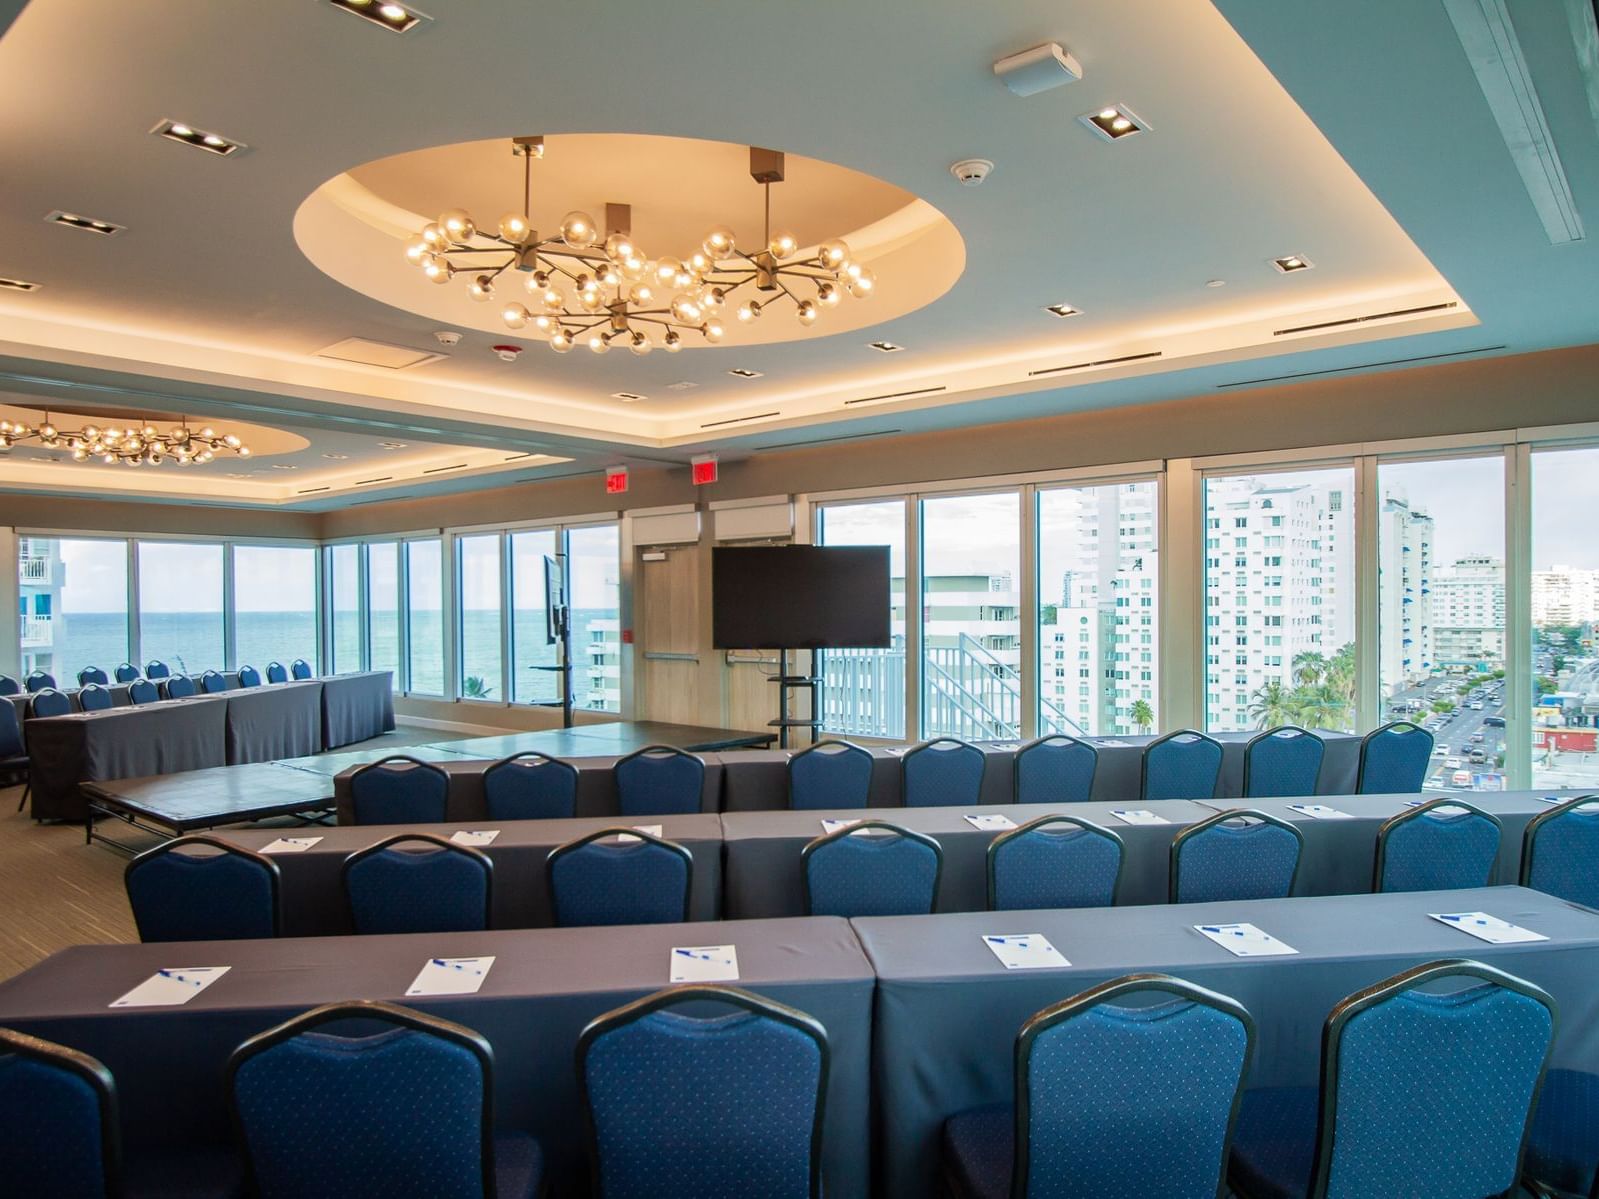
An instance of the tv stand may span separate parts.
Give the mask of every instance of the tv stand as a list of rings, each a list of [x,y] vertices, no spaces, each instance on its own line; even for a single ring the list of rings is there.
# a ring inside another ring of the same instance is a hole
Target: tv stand
[[[812,745],[819,739],[823,679],[816,675],[789,674],[789,650],[779,650],[779,673],[768,680],[779,687],[779,717],[768,722],[768,727],[778,728],[780,748],[789,749],[790,729],[810,729]],[[811,715],[809,719],[791,717],[791,693],[803,689],[811,692]]]

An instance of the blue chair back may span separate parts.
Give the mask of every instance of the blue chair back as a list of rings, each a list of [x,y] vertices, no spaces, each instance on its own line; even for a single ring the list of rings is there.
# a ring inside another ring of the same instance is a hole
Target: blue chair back
[[[394,755],[360,768],[349,779],[354,824],[409,824],[442,822],[446,817],[449,789],[449,775],[437,766],[403,755]]]
[[[988,909],[1013,910],[1112,906],[1116,899],[1126,849],[1120,837],[1106,828],[1081,819],[1053,814],[1042,816],[993,838],[987,852]]]
[[[268,663],[266,681],[270,684],[279,684],[289,681],[288,669],[279,662],[273,661]]]
[[[336,1195],[343,1199],[377,1199],[411,1194],[436,1199],[484,1199],[495,1194],[492,1049],[480,1035],[461,1026],[394,1005],[369,1001],[320,1007],[246,1041],[232,1054],[226,1069],[226,1087],[254,1195],[262,1199],[296,1199],[301,1196]],[[384,1024],[384,1030],[368,1036],[336,1036],[317,1029],[339,1021]]]
[[[291,677],[295,680],[308,680],[314,677],[313,669],[305,659],[296,659],[291,666]]]
[[[351,854],[342,865],[342,879],[353,927],[358,934],[477,931],[489,928],[492,921],[492,863],[485,853],[429,835],[401,833]]]
[[[113,696],[107,688],[97,683],[89,683],[80,688],[77,695],[78,707],[84,712],[105,710],[114,706]]]
[[[935,839],[883,821],[864,821],[810,841],[801,852],[806,914],[854,917],[926,914],[934,911],[942,869],[942,848]]]
[[[28,718],[52,717],[70,714],[73,710],[72,700],[65,693],[52,689],[45,689],[33,693],[28,702]]]
[[[1533,985],[1473,961],[1440,961],[1417,967],[1351,996],[1333,1008],[1325,1027],[1320,1117],[1310,1196],[1442,1195],[1498,1195],[1512,1193],[1517,1182],[1534,1102],[1545,1070],[1556,1027],[1554,1000]],[[1471,984],[1445,994],[1418,988],[1445,981]]]
[[[1295,825],[1257,810],[1235,808],[1185,828],[1173,840],[1170,852],[1169,899],[1174,903],[1229,901],[1286,897],[1292,894],[1303,849],[1303,834]]]
[[[238,674],[239,688],[251,688],[261,685],[261,677],[256,668],[248,664],[240,667]]]
[[[141,677],[141,673],[138,667],[129,662],[123,662],[116,667],[114,673],[117,683],[129,683]]]
[[[125,888],[142,942],[199,941],[271,938],[280,934],[280,868],[269,858],[213,837],[196,835],[174,839],[136,856],[125,868]]]
[[[979,748],[954,738],[938,738],[912,747],[902,756],[902,804],[908,807],[937,806],[967,806],[979,803],[983,778],[986,768],[986,756]]]
[[[578,771],[570,764],[538,752],[530,751],[510,756],[495,763],[485,771],[482,781],[489,820],[508,820],[542,818],[572,818],[575,812]]]
[[[79,670],[77,674],[77,681],[80,687],[92,684],[107,685],[110,681],[105,671],[101,668],[90,666]]]
[[[148,679],[140,678],[129,683],[129,694],[130,704],[139,705],[156,702],[161,698],[157,685]]]
[[[700,758],[676,748],[656,745],[644,748],[619,759],[614,768],[614,778],[618,796],[618,810],[623,817],[634,817],[697,813],[702,810],[705,768]]]
[[[48,689],[55,689],[57,684],[53,674],[40,670],[35,670],[27,675],[24,681],[25,689],[30,695]]]
[[[1141,799],[1146,802],[1170,799],[1208,799],[1214,796],[1223,759],[1223,750],[1220,743],[1204,734],[1191,730],[1180,730],[1156,739],[1147,746],[1142,757]]]
[[[153,681],[168,678],[170,674],[170,670],[165,663],[159,660],[151,660],[146,665],[144,672],[144,677]]]
[[[1387,820],[1378,830],[1373,891],[1386,892],[1479,888],[1490,885],[1500,846],[1501,824],[1494,816],[1456,799],[1435,799]]]
[[[195,681],[187,675],[180,674],[166,678],[160,685],[163,697],[170,700],[193,697],[198,691]]]
[[[22,690],[17,680],[10,676],[0,674],[0,697],[22,694]]]
[[[1522,885],[1589,907],[1599,907],[1599,795],[1588,795],[1572,799],[1534,817],[1527,826],[1523,840],[1520,879]]]
[[[862,748],[843,740],[825,740],[817,743],[791,757],[788,762],[789,808],[799,810],[866,808],[869,802],[874,764],[871,754]]]
[[[1098,751],[1092,744],[1065,735],[1057,734],[1038,738],[1018,750],[1014,762],[1014,794],[1016,803],[1072,803],[1090,801],[1097,768]]]
[[[229,688],[224,674],[212,669],[204,672],[200,679],[200,690],[207,694],[214,694],[224,692]]]
[[[1244,751],[1244,798],[1295,797],[1316,795],[1325,748],[1323,740],[1315,733],[1297,726],[1285,725],[1264,732],[1250,740]]]
[[[1254,1051],[1255,1031],[1251,1016],[1235,1001],[1172,977],[1134,974],[1096,987],[1039,1012],[1023,1026],[1016,1043],[1013,1195],[1036,1199],[1076,1199],[1080,1196],[1219,1196],[1244,1079]],[[1136,1117],[1146,1151],[1133,1151],[1125,1136],[1126,1122]],[[1143,1001],[1135,1006],[1116,1002],[1128,997]]]
[[[116,1095],[112,1076],[102,1063],[78,1051],[6,1029],[0,1029],[0,1125],[6,1132],[0,1139],[0,1172],[7,1194],[55,1199],[104,1199],[123,1195]]]
[[[1419,792],[1424,784],[1434,746],[1434,736],[1427,730],[1408,721],[1396,721],[1368,733],[1362,741],[1356,791],[1362,794]]]
[[[16,706],[8,701],[0,702],[0,762],[24,756],[25,746],[21,731],[21,722]]]
[[[559,927],[683,922],[689,919],[693,866],[692,854],[685,847],[638,830],[618,827],[603,829],[552,850],[547,859],[547,877],[554,924]]]
[[[577,1047],[579,1081],[589,1118],[594,1196],[601,1199],[820,1199],[822,1134],[829,1063],[827,1033],[806,1014],[734,988],[702,985],[673,988],[599,1017],[583,1030]],[[737,1009],[729,1014],[698,1015],[711,1004]],[[693,1004],[694,1016],[671,1010]]]

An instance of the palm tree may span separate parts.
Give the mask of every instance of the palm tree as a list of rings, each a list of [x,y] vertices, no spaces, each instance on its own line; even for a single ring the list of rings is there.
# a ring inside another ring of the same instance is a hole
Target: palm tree
[[[1257,689],[1251,698],[1250,714],[1260,728],[1270,728],[1291,722],[1293,710],[1293,695],[1287,691],[1280,680],[1270,680]]]
[[[1298,689],[1294,695],[1294,714],[1296,722],[1307,728],[1336,728],[1341,725],[1347,702],[1329,684],[1320,684],[1315,686]]]
[[[1327,663],[1323,680],[1348,704],[1354,704],[1356,683],[1355,648],[1351,641],[1341,646]]]
[[[1129,712],[1130,719],[1137,725],[1141,733],[1147,733],[1155,721],[1154,713],[1147,701],[1140,699],[1133,703]]]
[[[1309,687],[1321,682],[1328,667],[1327,659],[1318,651],[1303,651],[1293,656],[1292,669],[1294,682],[1300,687]]]

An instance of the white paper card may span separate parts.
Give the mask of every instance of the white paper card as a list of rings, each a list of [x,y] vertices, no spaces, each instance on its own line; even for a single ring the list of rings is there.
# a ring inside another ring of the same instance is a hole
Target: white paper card
[[[1201,933],[1236,956],[1241,957],[1294,955],[1298,951],[1249,923],[1193,926]]]
[[[1551,805],[1558,805],[1567,802],[1568,797],[1556,796],[1539,796],[1537,801]]]
[[[1170,824],[1168,820],[1147,809],[1113,809],[1112,814],[1124,823],[1131,825],[1163,825]]]
[[[643,826],[630,826],[636,831],[657,838],[662,838],[662,825],[645,825]],[[617,838],[618,842],[628,843],[639,842],[641,838],[627,834],[619,834]]]
[[[320,836],[307,836],[305,837],[280,837],[262,847],[259,852],[263,854],[288,854],[305,852],[324,839]]]
[[[1494,944],[1505,944],[1544,941],[1548,940],[1547,936],[1509,923],[1484,912],[1469,912],[1430,914],[1432,918],[1456,928],[1483,941]]]
[[[176,967],[164,968],[110,1004],[112,1008],[175,1006],[187,1003],[228,971],[229,966],[210,966],[206,967]]]
[[[1095,738],[1096,743],[1103,746],[1124,747],[1130,745],[1126,741],[1114,738]]]
[[[860,823],[860,819],[825,818],[820,821],[824,834],[829,835],[841,830],[852,827]]]
[[[1329,806],[1320,804],[1290,804],[1289,809],[1318,820],[1331,819],[1348,819],[1353,818],[1351,814]]]
[[[432,996],[474,994],[479,990],[495,960],[494,956],[474,958],[433,958],[427,962],[406,991],[406,996]]]
[[[976,829],[983,831],[1001,831],[1017,828],[1016,823],[1003,814],[967,814],[963,818]]]
[[[453,833],[449,838],[452,843],[470,847],[482,847],[491,845],[500,833],[499,829],[491,830],[459,830]]]
[[[670,982],[694,982],[738,981],[739,977],[736,949],[734,945],[675,947],[671,951]]]
[[[1064,958],[1041,933],[984,935],[983,941],[1007,970],[1057,968],[1070,966],[1070,962]]]

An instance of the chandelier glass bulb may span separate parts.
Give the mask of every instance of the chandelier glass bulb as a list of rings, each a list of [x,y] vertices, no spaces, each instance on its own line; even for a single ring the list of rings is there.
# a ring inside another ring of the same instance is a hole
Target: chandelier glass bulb
[[[838,270],[849,260],[850,252],[848,244],[841,240],[836,239],[822,242],[818,249],[818,257],[823,267],[829,270]]]
[[[494,291],[493,279],[487,275],[480,275],[475,278],[469,287],[469,295],[474,301],[483,302],[493,299]]]
[[[676,257],[666,256],[656,261],[654,273],[657,282],[664,286],[674,286],[677,278],[683,271],[683,265]]]
[[[666,335],[664,341],[664,347],[668,353],[677,353],[681,348],[682,342],[679,333],[675,330],[670,330]]]
[[[616,263],[620,263],[629,258],[636,256],[636,248],[628,235],[620,233],[612,233],[605,239],[603,246],[606,256]]]
[[[569,246],[575,248],[587,248],[593,245],[597,236],[595,221],[589,214],[581,211],[574,211],[567,214],[561,225],[562,240]]]
[[[724,226],[716,226],[706,236],[701,246],[707,257],[714,261],[722,261],[734,253],[736,246],[736,239],[732,230]]]
[[[558,353],[565,353],[571,349],[573,343],[570,335],[564,328],[558,328],[552,335],[549,342],[551,349]]]
[[[498,226],[501,239],[512,244],[522,244],[532,235],[532,226],[528,217],[519,213],[507,213],[501,217]]]
[[[444,232],[450,241],[457,244],[468,242],[476,233],[476,226],[471,215],[461,208],[448,209],[440,215],[436,223]]]
[[[36,426],[0,419],[0,451],[33,440],[44,448],[66,452],[73,461],[83,462],[94,456],[109,464],[123,462],[129,465],[157,464],[167,455],[183,463],[212,461],[218,453],[232,453],[242,458],[249,456],[250,450],[236,434],[222,433],[208,425],[195,432],[181,424],[164,432],[153,424],[145,423],[125,429],[119,426],[101,428],[93,424],[73,429],[59,427],[47,417]]]
[[[529,310],[520,303],[511,302],[504,305],[501,310],[501,320],[508,326],[514,329],[524,328],[529,318]]]
[[[814,325],[820,314],[817,306],[814,301],[806,300],[797,305],[796,315],[801,324],[807,326]]]
[[[649,304],[654,298],[654,290],[648,283],[639,282],[631,286],[629,290],[629,299],[632,304]]]
[[[635,355],[643,356],[649,353],[653,347],[651,342],[643,333],[636,331],[632,335],[630,341],[630,348]]]
[[[603,354],[610,348],[607,336],[598,332],[593,332],[587,339],[588,349],[597,354]]]
[[[724,326],[718,320],[710,320],[700,330],[707,340],[713,344],[721,342],[725,334]]]
[[[772,233],[768,243],[768,252],[775,258],[781,259],[791,257],[797,252],[798,246],[797,237],[791,232],[785,230]]]

